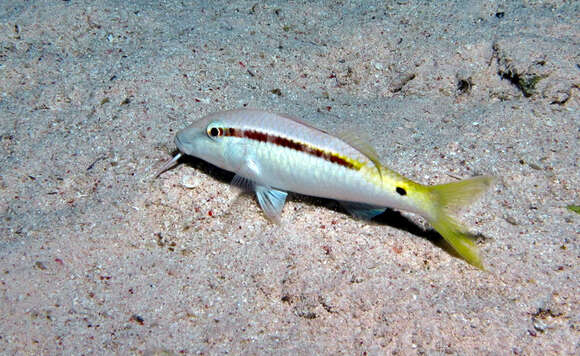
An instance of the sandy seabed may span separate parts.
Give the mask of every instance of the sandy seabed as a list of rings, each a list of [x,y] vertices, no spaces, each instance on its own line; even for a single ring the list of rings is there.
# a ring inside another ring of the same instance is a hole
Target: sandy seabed
[[[580,204],[580,99],[580,4],[573,1],[450,1],[446,2],[404,1],[254,1],[3,1],[0,7],[0,349],[5,354],[53,355],[58,354],[318,354],[377,355],[388,354],[577,355],[580,351],[579,215],[566,207]],[[390,212],[369,223],[351,218],[335,202],[294,195],[285,206],[281,226],[268,223],[252,196],[241,195],[228,184],[233,176],[197,159],[188,159],[156,180],[149,179],[174,151],[174,133],[211,111],[252,107],[291,114],[333,132],[364,131],[385,164],[420,183],[435,184],[482,174],[498,176],[498,182],[481,201],[462,212],[460,218],[477,235],[488,272],[476,270],[441,247],[421,217]]]

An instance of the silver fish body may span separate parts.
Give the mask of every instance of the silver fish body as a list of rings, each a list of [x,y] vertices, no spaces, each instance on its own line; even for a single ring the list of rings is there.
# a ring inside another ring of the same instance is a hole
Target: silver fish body
[[[387,207],[409,211],[423,216],[466,261],[479,268],[484,269],[478,250],[470,234],[450,214],[456,210],[471,203],[493,183],[493,177],[483,176],[445,184],[429,186],[416,183],[383,165],[372,148],[366,143],[337,137],[292,117],[258,110],[244,109],[214,113],[197,121],[176,134],[175,141],[180,153],[164,166],[157,176],[172,165],[184,154],[194,156],[236,174],[233,183],[253,190],[265,214],[274,221],[279,221],[288,191],[314,196],[339,200],[353,215],[369,218],[381,213]]]
[[[409,198],[396,192],[397,183],[408,184],[410,181],[385,167],[376,165],[367,155],[344,140],[296,119],[283,115],[257,110],[234,110],[211,114],[178,133],[175,142],[179,150],[186,154],[198,157],[223,169],[231,171],[260,185],[284,191],[290,191],[306,195],[328,198],[346,202],[356,202],[381,207],[391,207],[424,214]],[[218,135],[211,136],[211,128],[218,129]],[[237,134],[233,135],[226,133],[233,129]]]

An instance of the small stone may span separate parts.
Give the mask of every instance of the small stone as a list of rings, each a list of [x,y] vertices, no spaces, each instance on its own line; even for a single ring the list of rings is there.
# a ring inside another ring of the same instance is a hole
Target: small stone
[[[543,321],[536,319],[533,324],[534,328],[539,331],[544,332],[547,328],[548,327]]]
[[[200,183],[198,178],[192,175],[186,175],[182,176],[181,184],[186,188],[191,189],[196,187],[199,186]]]
[[[43,262],[39,261],[35,262],[35,267],[40,270],[46,270],[47,268]]]
[[[513,217],[508,215],[508,216],[505,217],[505,220],[512,225],[517,226],[518,224],[517,220]]]

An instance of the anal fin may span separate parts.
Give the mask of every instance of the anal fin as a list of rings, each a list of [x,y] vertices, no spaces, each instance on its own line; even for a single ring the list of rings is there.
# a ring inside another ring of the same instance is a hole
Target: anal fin
[[[375,217],[383,213],[387,209],[383,207],[379,207],[363,203],[352,202],[344,201],[340,201],[341,205],[353,216],[360,219],[366,220],[370,220]]]

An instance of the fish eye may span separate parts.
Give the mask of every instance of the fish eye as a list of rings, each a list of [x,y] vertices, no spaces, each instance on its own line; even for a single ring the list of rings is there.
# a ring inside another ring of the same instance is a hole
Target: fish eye
[[[215,126],[212,124],[207,127],[207,135],[211,138],[215,138],[219,136],[223,136],[224,130],[223,132],[223,128],[216,126]]]

